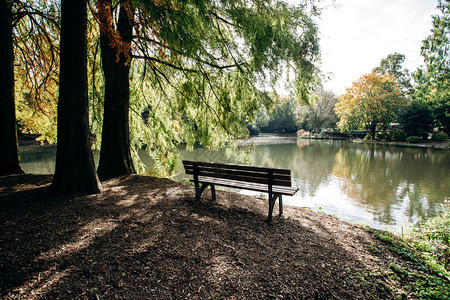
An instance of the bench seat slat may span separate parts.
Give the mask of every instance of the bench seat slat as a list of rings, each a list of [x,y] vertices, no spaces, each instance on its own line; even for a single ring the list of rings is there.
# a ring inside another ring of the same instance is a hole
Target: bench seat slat
[[[210,177],[220,179],[228,179],[236,181],[241,181],[243,185],[246,182],[254,183],[258,183],[268,185],[268,176],[265,178],[257,177],[253,177],[251,173],[245,174],[231,174],[217,173],[211,172],[204,170],[200,170],[198,173],[199,176]],[[274,176],[273,185],[288,186],[288,187],[292,185],[290,179],[286,180],[279,179]],[[193,175],[195,173],[186,171],[187,174]]]
[[[207,177],[203,176],[199,176],[198,179],[200,183],[205,184],[210,184],[224,186],[234,188],[246,189],[254,191],[269,193],[269,189],[267,184],[249,183],[237,182],[233,180],[228,179]],[[272,188],[273,192],[279,194],[293,196],[299,189],[294,187],[281,186],[277,186],[273,185]],[[189,181],[194,182],[194,180],[192,179]]]

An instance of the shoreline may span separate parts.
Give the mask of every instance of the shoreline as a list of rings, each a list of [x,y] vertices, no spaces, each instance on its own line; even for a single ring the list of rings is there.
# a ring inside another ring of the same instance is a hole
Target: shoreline
[[[439,143],[435,142],[423,143],[394,142],[384,141],[378,141],[357,139],[342,137],[322,137],[324,138],[316,137],[299,137],[294,134],[290,135],[290,134],[267,136],[251,136],[247,139],[234,141],[238,146],[261,145],[267,144],[288,143],[295,143],[300,140],[337,141],[346,141],[354,143],[364,144],[383,145],[396,147],[411,148],[433,149],[440,150],[450,150],[450,141],[448,140],[445,142]]]
[[[417,143],[399,142],[377,141],[373,141],[367,140],[355,139],[351,141],[354,143],[382,145],[407,148],[419,148],[428,149],[445,150],[449,150],[450,148],[450,141],[448,141],[440,143],[433,142],[427,143]]]

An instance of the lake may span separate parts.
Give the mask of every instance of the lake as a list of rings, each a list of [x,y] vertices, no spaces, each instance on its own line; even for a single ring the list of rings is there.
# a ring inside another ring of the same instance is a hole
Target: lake
[[[450,197],[450,151],[446,150],[395,147],[381,145],[352,143],[347,141],[316,140],[301,140],[285,143],[281,139],[272,144],[256,144],[251,147],[213,151],[205,149],[196,149],[191,152],[181,150],[181,159],[222,162],[241,163],[240,157],[246,157],[246,163],[254,165],[292,169],[293,185],[299,188],[298,193],[292,197],[283,197],[285,204],[309,208],[336,216],[347,221],[365,224],[377,228],[391,228],[396,229],[416,222],[421,218],[426,218],[436,215],[446,197]],[[20,148],[22,167],[26,173],[53,173],[56,151],[55,146],[26,146]],[[184,173],[180,160],[174,179],[179,180],[187,177]],[[146,165],[152,165],[151,159],[142,151],[141,156]],[[253,194],[247,191],[240,191],[245,194]]]

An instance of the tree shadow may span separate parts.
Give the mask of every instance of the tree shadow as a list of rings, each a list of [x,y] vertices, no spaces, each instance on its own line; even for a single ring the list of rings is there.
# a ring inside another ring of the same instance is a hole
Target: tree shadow
[[[218,202],[191,204],[194,194],[192,186],[162,179],[139,176],[127,176],[105,182],[103,194],[63,199],[48,194],[44,187],[15,192],[13,201],[4,199],[10,195],[4,193],[0,195],[1,220],[0,227],[2,234],[1,240],[0,277],[1,294],[6,297],[71,298],[81,297],[92,298],[131,298],[138,299],[161,298],[312,298],[321,299],[344,298],[363,298],[374,292],[375,287],[359,285],[356,279],[348,276],[348,268],[365,268],[354,254],[337,241],[331,224],[323,224],[311,214],[305,213],[302,223],[296,218],[275,218],[272,224],[265,223],[267,204],[257,199],[223,191],[218,192]]]

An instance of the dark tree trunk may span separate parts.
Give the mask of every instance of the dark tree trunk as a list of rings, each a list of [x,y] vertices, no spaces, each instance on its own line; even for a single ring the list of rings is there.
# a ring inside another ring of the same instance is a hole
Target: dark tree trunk
[[[370,123],[367,125],[367,129],[372,138],[372,140],[375,140],[376,131],[377,123]]]
[[[60,78],[58,109],[57,148],[56,167],[51,189],[58,193],[100,193],[101,185],[96,174],[94,162],[89,140],[89,125],[87,70],[87,39],[86,35],[87,25],[87,5],[86,0],[61,0],[61,7]]]
[[[129,121],[129,74],[131,59],[131,51],[129,46],[131,42],[132,34],[132,26],[129,14],[131,11],[126,9],[126,5],[122,4],[119,14],[119,18],[117,26],[117,32],[121,39],[118,43],[122,43],[120,50],[112,44],[112,37],[106,32],[105,27],[101,26],[101,38],[100,38],[102,57],[102,64],[104,73],[105,81],[104,117],[103,122],[102,139],[98,171],[99,177],[103,180],[129,174],[135,172],[132,161],[130,150]],[[104,1],[111,6],[111,0]]]
[[[2,141],[2,150],[0,156],[0,176],[15,174],[24,174],[19,163],[17,136],[14,95],[14,58],[12,34],[12,23],[11,6],[7,0],[0,0],[0,141]]]

